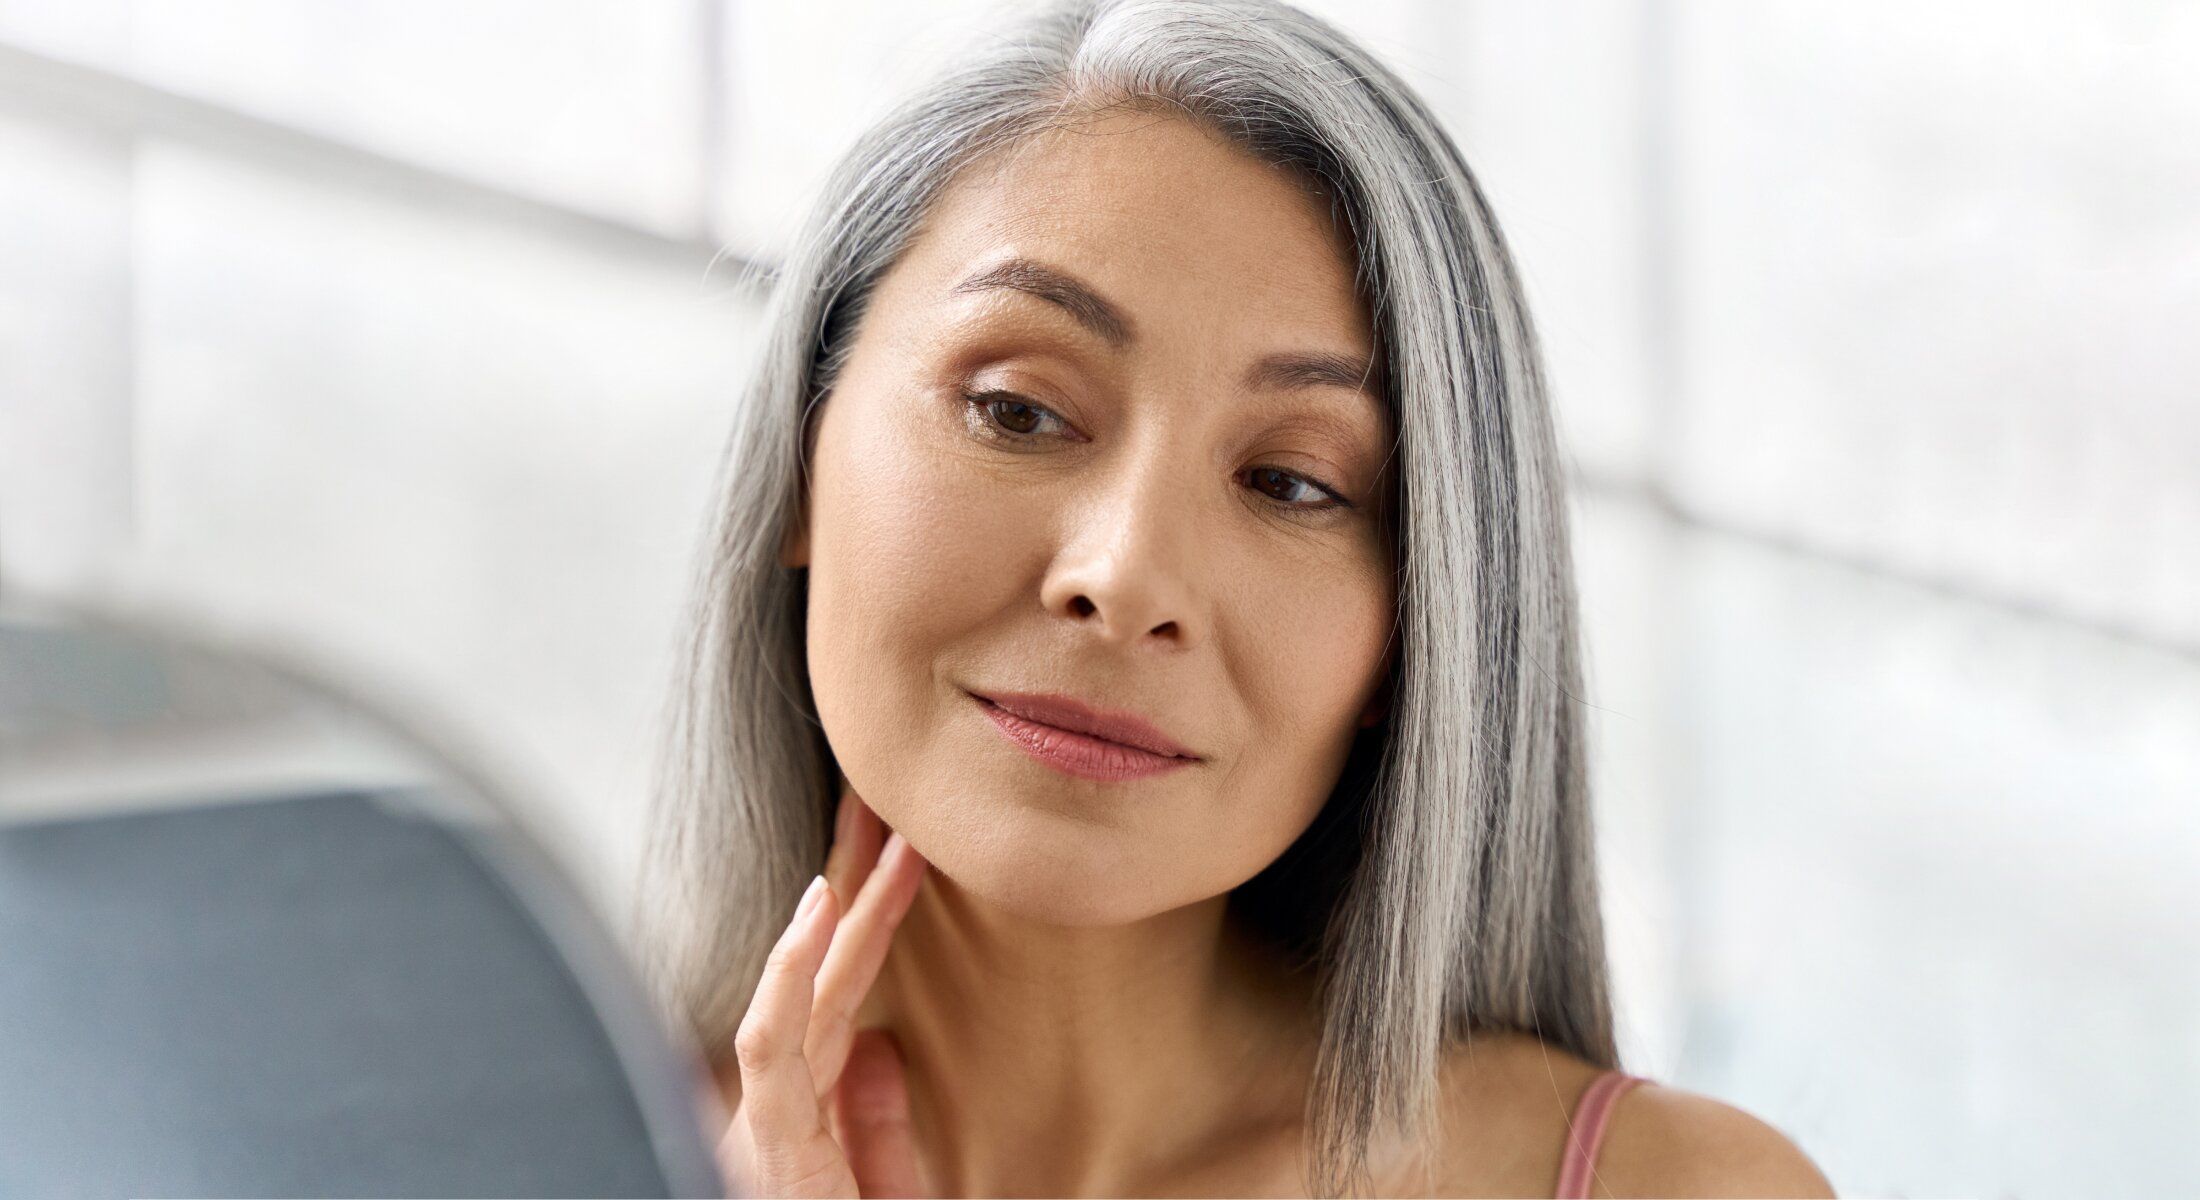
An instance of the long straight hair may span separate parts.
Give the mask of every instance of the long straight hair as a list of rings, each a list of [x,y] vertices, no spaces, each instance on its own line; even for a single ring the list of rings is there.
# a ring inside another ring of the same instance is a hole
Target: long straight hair
[[[1393,1131],[1434,1147],[1437,1076],[1446,1048],[1485,1028],[1527,1031],[1598,1066],[1617,1067],[1587,793],[1575,594],[1561,474],[1536,335],[1497,223],[1456,145],[1414,92],[1383,63],[1329,24],[1276,0],[1079,0],[1042,10],[919,90],[860,138],[833,170],[773,281],[762,346],[720,462],[715,519],[697,577],[680,677],[671,693],[642,869],[636,935],[645,971],[666,1013],[710,1048],[730,1045],[784,918],[827,852],[835,770],[806,676],[807,571],[781,567],[778,554],[805,495],[810,417],[845,361],[871,291],[956,172],[1041,130],[1118,106],[1153,106],[1203,123],[1254,155],[1313,180],[1349,229],[1396,430],[1392,537],[1399,595],[1388,716],[1358,740],[1325,807],[1301,840],[1230,896],[1231,912],[1317,973],[1322,1036],[1307,1102],[1309,1192],[1346,1195],[1368,1185],[1373,1141]]]

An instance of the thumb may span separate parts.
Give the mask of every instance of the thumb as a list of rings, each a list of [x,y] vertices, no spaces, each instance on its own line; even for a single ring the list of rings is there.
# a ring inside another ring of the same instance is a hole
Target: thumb
[[[855,1033],[834,1097],[843,1138],[843,1149],[863,1197],[920,1197],[925,1194],[920,1186],[904,1062],[893,1036],[885,1030],[869,1029]]]

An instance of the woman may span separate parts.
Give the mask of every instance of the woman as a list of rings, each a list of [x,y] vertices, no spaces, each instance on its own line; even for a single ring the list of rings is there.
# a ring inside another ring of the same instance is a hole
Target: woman
[[[1617,1070],[1585,789],[1575,605],[1558,465],[1533,333],[1499,232],[1453,142],[1394,74],[1328,25],[1276,3],[1085,3],[1051,9],[914,97],[853,147],[782,268],[758,372],[735,423],[669,764],[645,866],[644,936],[666,1006],[701,1037],[729,1117],[722,1154],[740,1186],[767,1195],[1550,1194],[1831,1194],[1808,1158],[1752,1116]]]

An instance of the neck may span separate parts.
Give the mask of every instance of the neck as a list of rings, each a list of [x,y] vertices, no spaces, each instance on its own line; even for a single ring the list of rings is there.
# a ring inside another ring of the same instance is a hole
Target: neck
[[[905,919],[857,1024],[891,1030],[907,1062],[913,1122],[927,1173],[943,1195],[1138,1195],[1178,1168],[1229,1144],[1299,1122],[1315,1037],[1311,984],[1245,938],[1225,916],[1226,894],[1124,925],[1069,927],[1031,923],[990,905],[935,871]]]

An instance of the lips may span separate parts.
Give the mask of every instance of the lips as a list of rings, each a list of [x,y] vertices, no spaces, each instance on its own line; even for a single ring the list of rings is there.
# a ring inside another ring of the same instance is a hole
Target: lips
[[[1099,709],[1067,695],[1005,692],[972,693],[975,697],[1029,721],[1172,758],[1193,759],[1199,757],[1135,713]]]
[[[1106,782],[1121,782],[1185,768],[1199,761],[1167,737],[1142,720],[1119,713],[1104,713],[1059,696],[1036,698],[1027,694],[1005,694],[995,697],[970,692],[972,698],[1008,740],[1047,765],[1073,776]],[[1138,738],[1149,746],[1168,746],[1172,752],[1164,753],[1092,732],[1055,724],[1028,714],[1043,714],[1059,720],[1095,725],[1121,736]]]

